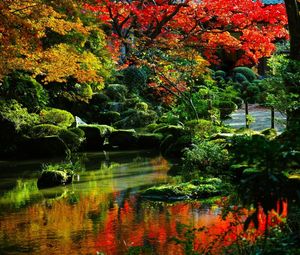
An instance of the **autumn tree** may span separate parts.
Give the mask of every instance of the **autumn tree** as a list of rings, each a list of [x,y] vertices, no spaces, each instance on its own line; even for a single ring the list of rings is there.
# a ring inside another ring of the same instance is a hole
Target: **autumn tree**
[[[26,1],[16,0],[18,1],[8,0],[0,2],[0,78],[16,70],[21,70],[31,74],[33,77],[40,76],[44,83],[53,82],[65,82],[71,77],[80,83],[90,82],[103,86],[104,79],[108,76],[112,65],[109,54],[106,49],[106,41],[104,33],[96,26],[87,22],[87,18],[83,19],[80,10],[80,1],[67,0],[61,1],[27,0]],[[97,46],[93,45],[97,42]]]

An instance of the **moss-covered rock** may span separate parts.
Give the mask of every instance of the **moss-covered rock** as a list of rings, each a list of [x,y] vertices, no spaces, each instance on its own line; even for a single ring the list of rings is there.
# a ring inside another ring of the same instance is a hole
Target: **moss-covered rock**
[[[106,111],[108,112],[103,112],[99,113],[96,119],[98,123],[104,124],[107,125],[111,125],[116,122],[120,120],[121,118],[121,116],[119,112],[113,111]]]
[[[135,131],[136,130],[131,129],[129,130],[117,130],[112,132],[109,137],[109,145],[112,147],[116,147],[119,149],[125,149],[123,150],[129,149],[133,149],[138,148],[138,137]]]
[[[57,135],[61,132],[62,128],[58,126],[51,124],[41,124],[32,127],[29,132],[29,135],[33,138],[43,137]]]
[[[169,135],[173,135],[174,137],[178,137],[186,134],[187,133],[183,126],[172,125],[168,125],[159,128],[155,130],[154,129],[154,133],[160,133],[164,135],[165,136]]]
[[[103,149],[105,139],[114,131],[114,128],[110,126],[106,125],[79,125],[78,127],[84,131],[85,135],[85,140],[82,144],[80,148],[81,150],[86,151],[98,151]]]
[[[166,136],[165,136],[160,145],[160,149],[163,156],[170,158],[181,158],[185,149],[191,146],[191,137],[188,135],[177,136],[170,134]]]
[[[64,110],[54,108],[51,108],[47,109],[43,109],[40,113],[40,117],[41,123],[51,124],[66,128],[71,126],[74,123],[75,119],[73,115],[69,112]]]
[[[156,112],[150,110],[148,111],[142,111],[134,109],[129,109],[120,116],[124,118],[114,124],[117,128],[125,129],[130,128],[137,128],[144,127],[149,124],[155,122],[157,118],[157,116]]]
[[[72,182],[73,173],[72,172],[57,170],[44,170],[41,175],[38,179],[37,185],[39,189],[47,188],[52,187],[69,184]]]
[[[178,200],[195,199],[202,199],[221,195],[223,191],[223,185],[221,180],[217,178],[203,178],[201,179],[190,182],[183,183],[175,185],[168,184],[150,188],[146,190],[141,193],[142,197],[153,200],[172,201]]]
[[[48,137],[29,138],[22,141],[18,149],[18,152],[19,156],[29,158],[40,158],[61,157],[65,157],[69,156],[70,152],[69,148],[67,146],[63,140],[57,136],[46,136]]]
[[[161,134],[139,134],[138,137],[138,147],[142,149],[159,149],[162,138],[163,138]]]
[[[105,90],[106,91],[106,95],[112,100],[117,101],[124,101],[127,93],[127,87],[125,85],[119,84],[111,84],[107,86]]]
[[[263,130],[262,129],[261,134],[265,136],[269,139],[273,139],[277,137],[277,132],[276,130],[271,128],[268,128]]]

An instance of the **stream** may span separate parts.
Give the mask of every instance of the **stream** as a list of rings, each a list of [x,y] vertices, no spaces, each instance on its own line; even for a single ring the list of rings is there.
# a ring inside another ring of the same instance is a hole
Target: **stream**
[[[180,202],[172,203],[148,201],[140,198],[138,194],[141,190],[154,185],[167,182],[176,182],[174,178],[168,176],[167,172],[170,167],[170,163],[155,153],[147,151],[133,151],[127,152],[88,153],[78,155],[80,170],[73,184],[61,187],[39,190],[36,184],[42,165],[56,162],[36,161],[8,162],[0,162],[0,254],[61,254],[102,254],[142,254],[132,252],[143,246],[143,254],[184,254],[182,247],[169,239],[181,234],[180,228],[185,225],[196,227],[217,225],[219,230],[222,222],[219,216],[220,210],[217,206],[204,206],[197,202]]]

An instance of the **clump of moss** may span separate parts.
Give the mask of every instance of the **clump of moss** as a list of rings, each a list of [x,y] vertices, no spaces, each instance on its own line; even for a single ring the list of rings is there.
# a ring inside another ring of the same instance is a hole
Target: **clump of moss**
[[[168,201],[180,200],[193,199],[204,199],[221,195],[224,191],[224,185],[222,181],[218,178],[199,178],[199,179],[175,185],[170,184],[166,184],[150,188],[142,192],[142,196],[148,199]]]

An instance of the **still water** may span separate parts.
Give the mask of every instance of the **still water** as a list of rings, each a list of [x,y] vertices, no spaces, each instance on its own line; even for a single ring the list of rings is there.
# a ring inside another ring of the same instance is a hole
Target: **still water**
[[[220,232],[220,220],[218,207],[201,206],[199,202],[179,202],[175,203],[153,202],[141,199],[138,194],[142,190],[153,185],[173,181],[167,174],[171,164],[160,156],[150,152],[133,152],[90,153],[79,155],[77,160],[80,164],[78,175],[73,184],[67,186],[42,190],[38,190],[36,183],[42,164],[50,162],[33,161],[15,162],[0,162],[0,254],[61,254],[141,254],[133,252],[136,247],[144,246],[142,254],[183,254],[182,247],[169,239],[179,235],[181,224],[197,227],[217,225]]]

